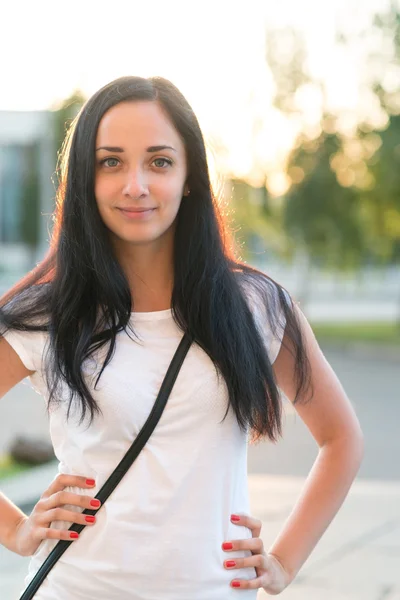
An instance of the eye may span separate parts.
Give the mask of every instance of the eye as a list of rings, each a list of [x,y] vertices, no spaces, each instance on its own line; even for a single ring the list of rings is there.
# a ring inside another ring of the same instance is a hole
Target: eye
[[[153,163],[157,163],[155,162],[160,161],[166,163],[168,164],[166,165],[172,166],[173,163],[171,159],[163,158],[159,157],[161,158],[158,158],[154,159]],[[161,165],[156,165],[157,168],[165,168]]]
[[[107,157],[109,158],[102,159],[100,162],[100,165],[105,165],[108,167],[106,168],[111,168],[117,166],[117,164],[113,164],[109,165],[108,163],[107,165],[105,164],[109,161],[116,161],[116,163],[119,163],[119,160],[115,158],[111,157]]]

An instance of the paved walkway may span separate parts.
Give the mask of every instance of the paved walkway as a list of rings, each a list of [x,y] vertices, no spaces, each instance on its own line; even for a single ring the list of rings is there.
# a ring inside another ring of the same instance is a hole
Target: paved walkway
[[[296,579],[288,589],[279,596],[284,600],[400,600],[400,483],[356,480],[342,508]],[[262,538],[266,547],[271,544],[284,522],[296,500],[304,483],[304,478],[250,474],[249,485],[252,514],[263,520]],[[22,505],[36,499],[52,478],[56,470],[54,464],[30,470],[23,478],[19,477],[2,485],[2,491],[17,504]],[[16,600],[21,589],[29,558],[22,558],[0,547],[0,600]],[[258,600],[264,600],[270,596],[259,590]]]

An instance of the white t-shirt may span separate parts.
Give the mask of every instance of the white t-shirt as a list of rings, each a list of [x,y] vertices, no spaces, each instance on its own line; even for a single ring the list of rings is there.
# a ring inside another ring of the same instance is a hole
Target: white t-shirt
[[[226,384],[218,381],[212,361],[200,347],[194,344],[188,352],[161,418],[148,442],[122,481],[98,512],[96,525],[86,527],[58,561],[35,595],[35,600],[202,600],[256,599],[257,590],[239,590],[229,586],[233,578],[253,579],[257,576],[254,568],[228,570],[223,567],[224,560],[252,556],[250,551],[223,552],[221,545],[224,541],[252,538],[250,529],[233,524],[229,518],[232,513],[250,514],[247,475],[247,452],[248,434],[241,432],[231,408],[222,424],[228,400]],[[134,341],[124,332],[118,333],[115,355],[103,373],[93,394],[103,413],[87,429],[88,419],[78,426],[79,410],[66,421],[66,406],[62,405],[50,411],[50,432],[60,472],[96,478],[95,489],[65,488],[71,492],[94,496],[127,451],[149,415],[168,367],[182,337],[169,309],[150,313],[131,313],[132,323],[141,341]],[[43,376],[43,355],[47,334],[10,331],[5,336],[28,369],[37,371],[29,378],[35,389],[46,398],[48,393]],[[44,540],[31,559],[25,586],[29,583],[58,540]],[[272,363],[278,354],[281,336],[274,337],[261,313],[252,310],[259,323]],[[56,521],[51,527],[68,529],[71,523]],[[94,373],[93,362],[84,365],[86,375]],[[284,318],[281,314],[281,332],[284,327]],[[82,510],[77,507],[67,506],[72,510]]]

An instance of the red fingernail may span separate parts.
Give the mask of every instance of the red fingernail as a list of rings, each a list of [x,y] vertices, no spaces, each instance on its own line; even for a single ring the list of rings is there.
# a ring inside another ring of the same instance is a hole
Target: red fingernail
[[[233,548],[233,544],[231,543],[223,543],[222,547],[226,550],[231,549]]]
[[[95,521],[95,517],[93,516],[85,516],[85,520],[90,523],[94,523]]]
[[[70,538],[72,538],[77,539],[79,536],[79,534],[75,532],[71,532],[70,534]]]
[[[232,581],[232,586],[235,587],[240,587],[240,582],[236,581],[234,581],[233,583]]]
[[[233,514],[232,513],[231,518],[234,521],[238,521],[240,520],[240,516]]]
[[[227,567],[232,567],[236,566],[236,562],[234,561],[226,561],[226,563],[225,563]]]
[[[95,485],[95,480],[93,479],[86,479],[86,483],[87,485],[91,485],[91,486]]]
[[[100,505],[101,504],[99,500],[95,499],[97,500],[91,500],[90,503],[91,506],[96,507],[98,508]]]

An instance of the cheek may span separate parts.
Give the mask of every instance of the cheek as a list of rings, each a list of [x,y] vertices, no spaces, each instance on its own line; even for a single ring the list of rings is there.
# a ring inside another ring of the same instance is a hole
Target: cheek
[[[110,180],[101,179],[95,183],[94,190],[96,200],[100,204],[104,204],[108,200],[112,199],[112,198],[115,193],[115,185],[113,186]]]
[[[182,201],[183,189],[183,184],[174,182],[166,189],[162,193],[161,191],[157,199],[160,207],[160,216],[165,218],[167,222],[168,221],[172,223],[176,217],[178,213]]]
[[[113,212],[113,207],[115,203],[117,196],[115,190],[115,186],[111,185],[111,182],[103,181],[95,183],[94,190],[97,207],[101,218],[106,225],[111,226],[112,221],[114,217]]]
[[[149,188],[150,195],[162,202],[175,204],[181,200],[181,191],[182,187],[181,182],[175,179],[171,178],[171,179],[166,178],[163,180],[159,180],[150,185]]]

